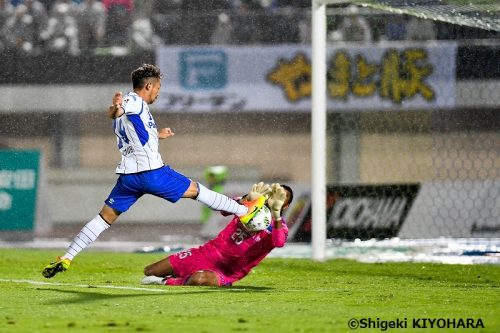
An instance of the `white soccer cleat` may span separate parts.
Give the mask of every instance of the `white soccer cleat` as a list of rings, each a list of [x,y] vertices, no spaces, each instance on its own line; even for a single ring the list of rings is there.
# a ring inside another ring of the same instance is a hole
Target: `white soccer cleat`
[[[141,284],[144,285],[165,285],[166,279],[167,278],[155,276],[146,276],[142,279]]]

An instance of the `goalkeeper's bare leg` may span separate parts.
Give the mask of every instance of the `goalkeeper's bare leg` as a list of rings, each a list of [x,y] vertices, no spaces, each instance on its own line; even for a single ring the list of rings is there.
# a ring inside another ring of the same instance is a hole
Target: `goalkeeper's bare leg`
[[[169,260],[169,257],[168,257],[149,265],[144,268],[144,274],[145,276],[140,283],[147,285],[163,285],[178,286],[182,285],[195,286],[219,286],[219,278],[215,272],[208,270],[199,270],[193,273],[191,276],[179,277],[174,276],[173,268]]]

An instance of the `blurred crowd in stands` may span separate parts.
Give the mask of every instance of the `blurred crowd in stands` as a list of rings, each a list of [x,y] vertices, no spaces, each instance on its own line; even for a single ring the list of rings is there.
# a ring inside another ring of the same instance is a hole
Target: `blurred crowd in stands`
[[[123,55],[153,49],[162,44],[198,45],[203,44],[244,44],[309,43],[311,38],[310,33],[310,0],[104,0],[0,0],[0,52],[17,52],[33,55],[50,52],[62,52],[74,55],[90,53]],[[363,10],[355,6],[339,5],[328,17],[328,40],[332,42],[346,41],[373,42],[388,40],[414,40],[498,38],[498,33],[443,23],[406,16]]]

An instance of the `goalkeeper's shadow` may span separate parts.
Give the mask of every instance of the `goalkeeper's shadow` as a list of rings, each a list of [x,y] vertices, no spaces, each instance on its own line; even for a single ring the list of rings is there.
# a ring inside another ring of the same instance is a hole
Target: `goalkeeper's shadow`
[[[218,290],[222,290],[228,292],[239,292],[237,293],[246,292],[252,292],[250,293],[259,292],[266,292],[274,290],[275,289],[271,287],[259,286],[245,286],[239,285],[237,286],[232,286],[220,288],[215,288]]]

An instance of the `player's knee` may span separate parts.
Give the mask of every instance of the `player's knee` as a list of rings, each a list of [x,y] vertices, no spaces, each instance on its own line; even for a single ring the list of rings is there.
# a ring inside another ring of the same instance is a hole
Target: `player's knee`
[[[189,279],[187,283],[188,285],[203,286],[217,286],[217,281],[214,277],[212,272],[203,271],[199,271],[199,272],[194,273]]]
[[[152,266],[154,265],[149,265],[145,267],[144,268],[144,274],[145,276],[149,276],[154,275],[153,271],[153,267]]]
[[[185,192],[182,197],[185,198],[197,199],[199,192],[198,183],[195,182],[191,180],[191,182],[188,188]]]
[[[199,272],[192,275],[187,282],[187,284],[192,285],[201,286],[206,285],[206,277],[204,273]]]

